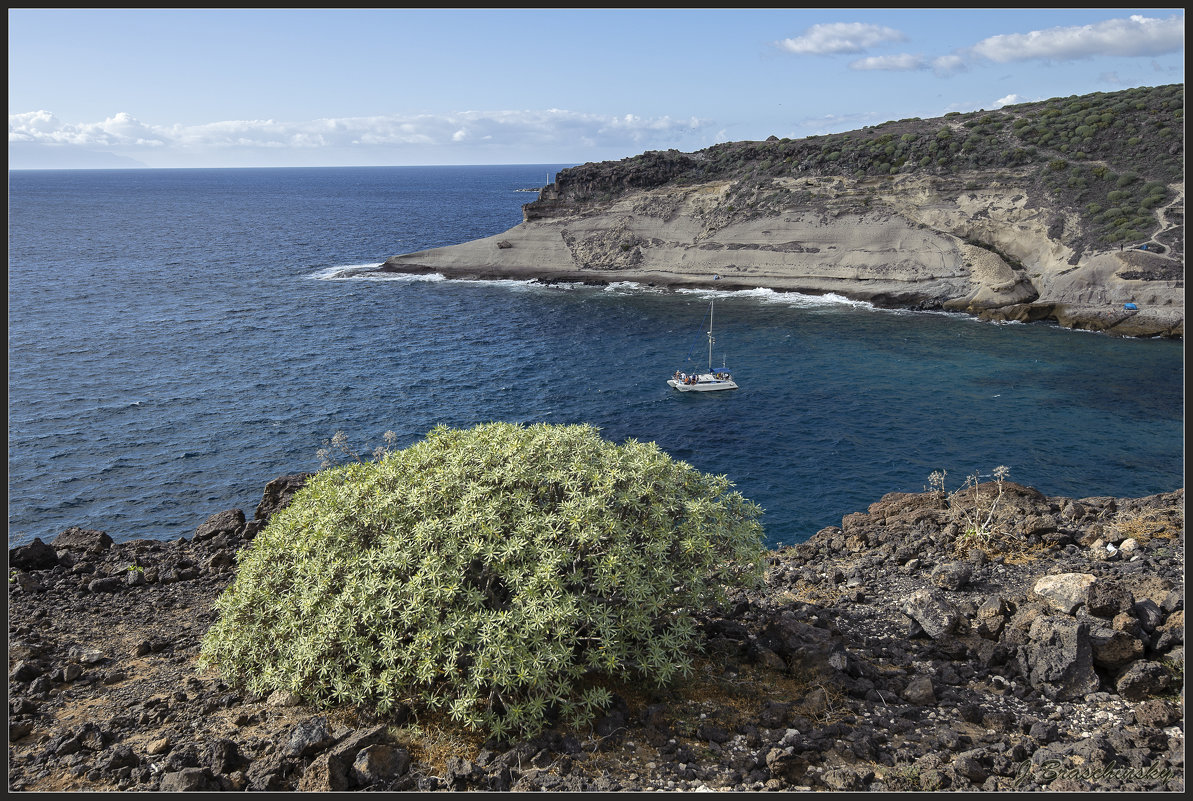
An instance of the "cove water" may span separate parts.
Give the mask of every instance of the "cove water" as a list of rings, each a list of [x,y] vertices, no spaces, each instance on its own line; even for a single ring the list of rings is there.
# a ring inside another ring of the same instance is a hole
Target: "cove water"
[[[949,487],[1005,464],[1012,479],[1054,496],[1144,495],[1183,487],[1183,343],[1119,339],[1042,325],[994,325],[956,315],[883,311],[839,298],[773,293],[660,292],[633,285],[551,287],[515,281],[463,282],[398,276],[340,277],[346,268],[379,263],[391,255],[493,235],[521,222],[520,207],[560,164],[476,167],[79,171],[10,171],[9,362],[9,544],[52,538],[70,525],[104,530],[116,540],[188,537],[212,513],[239,506],[251,517],[266,482],[280,475],[319,469],[316,451],[339,430],[366,453],[391,429],[405,448],[438,423],[462,427],[490,421],[592,423],[611,441],[647,440],[703,471],[728,475],[742,494],[761,505],[769,545],[797,542],[892,491],[922,491],[934,470],[947,470]],[[664,383],[676,371],[707,363],[702,323],[712,297],[716,297],[715,363],[732,369],[740,390],[681,394]]]

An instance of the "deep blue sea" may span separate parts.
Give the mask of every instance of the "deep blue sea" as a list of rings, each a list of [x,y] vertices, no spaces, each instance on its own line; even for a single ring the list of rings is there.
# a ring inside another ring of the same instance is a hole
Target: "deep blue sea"
[[[239,506],[251,517],[266,483],[278,475],[319,469],[316,451],[339,430],[367,452],[391,429],[404,448],[439,423],[462,427],[495,420],[594,424],[610,440],[648,440],[704,471],[726,475],[762,508],[769,544],[798,542],[893,491],[921,491],[933,470],[948,470],[950,485],[1005,464],[1013,479],[1055,496],[1142,495],[1183,487],[1183,343],[1163,340],[1125,340],[1042,325],[995,325],[949,314],[884,311],[849,301],[760,291],[716,294],[716,362],[733,368],[739,391],[679,394],[664,383],[673,372],[707,358],[700,329],[713,292],[665,293],[631,285],[559,288],[512,281],[462,282],[410,277],[334,278],[340,268],[379,263],[391,255],[497,234],[521,222],[520,207],[559,165],[473,167],[78,171],[9,172],[9,547],[77,525],[101,530],[118,540],[188,536],[212,513]]]

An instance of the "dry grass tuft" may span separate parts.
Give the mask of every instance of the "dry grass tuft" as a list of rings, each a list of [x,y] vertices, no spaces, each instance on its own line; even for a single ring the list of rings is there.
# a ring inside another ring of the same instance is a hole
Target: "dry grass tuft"
[[[1110,526],[1111,530],[1123,538],[1132,538],[1142,544],[1154,539],[1175,539],[1183,536],[1183,511],[1178,509],[1166,509],[1146,513],[1138,517],[1115,521]]]

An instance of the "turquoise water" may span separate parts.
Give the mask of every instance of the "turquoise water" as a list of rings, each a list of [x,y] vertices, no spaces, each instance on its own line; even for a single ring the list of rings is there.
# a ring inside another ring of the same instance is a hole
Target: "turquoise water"
[[[520,205],[535,196],[513,190],[541,184],[548,167],[10,172],[9,395],[10,546],[76,525],[105,530],[116,539],[188,537],[210,513],[237,506],[251,514],[266,482],[280,474],[318,469],[317,449],[338,430],[367,451],[390,429],[408,446],[439,422],[462,427],[492,420],[592,423],[611,440],[646,439],[704,471],[727,474],[743,494],[762,505],[770,543],[799,541],[892,491],[920,491],[933,470],[948,470],[951,484],[1007,464],[1013,479],[1055,495],[1141,495],[1183,487],[1183,344],[1165,340],[1125,340],[1042,325],[993,325],[954,315],[883,311],[843,300],[772,293],[661,292],[634,286],[550,287],[512,281],[460,282],[398,276],[335,278],[343,267],[379,263],[390,255],[492,235],[520,222]],[[742,388],[721,393],[679,393],[664,384],[673,372],[707,359],[700,326],[713,296],[717,297],[715,363],[725,360]]]

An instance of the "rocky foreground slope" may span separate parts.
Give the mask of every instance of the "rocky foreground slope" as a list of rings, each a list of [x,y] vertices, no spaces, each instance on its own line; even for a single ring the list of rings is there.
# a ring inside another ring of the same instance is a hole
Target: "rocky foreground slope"
[[[768,288],[814,294],[834,293],[886,307],[954,310],[996,320],[1039,321],[1130,336],[1183,336],[1184,288],[1182,138],[1183,86],[1069,98],[930,120],[907,120],[831,137],[725,144],[690,154],[668,151],[563,170],[524,210],[524,222],[504,233],[476,241],[391,257],[377,270],[439,274],[453,278],[513,278],[596,283],[627,281],[658,287]]]
[[[705,617],[706,653],[689,679],[666,692],[621,685],[610,713],[585,732],[551,732],[527,743],[486,743],[426,717],[416,721],[404,712],[380,721],[361,711],[308,709],[286,694],[256,698],[195,667],[200,639],[213,619],[212,602],[233,576],[236,555],[305,479],[297,475],[271,482],[252,521],[236,509],[211,516],[189,540],[114,542],[102,532],[77,529],[9,551],[9,790],[506,790],[784,790],[796,788],[839,790],[1183,790],[1183,491],[1137,499],[1046,497],[1032,489],[1005,482],[988,535],[967,535],[958,522],[993,503],[998,487],[989,483],[963,493],[892,494],[795,547],[772,552],[766,589],[738,595],[732,609]]]

